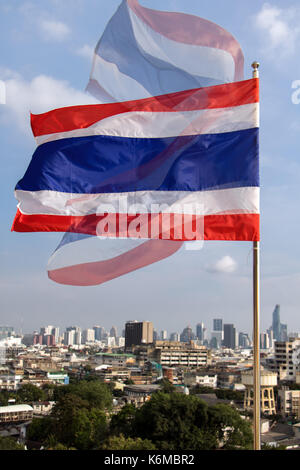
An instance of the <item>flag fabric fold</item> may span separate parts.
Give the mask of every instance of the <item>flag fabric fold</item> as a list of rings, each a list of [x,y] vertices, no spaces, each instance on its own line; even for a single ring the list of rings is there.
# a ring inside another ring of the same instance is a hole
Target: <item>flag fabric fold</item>
[[[157,11],[143,7],[135,0],[124,0],[109,22],[95,49],[93,64],[87,90],[103,102],[122,101],[132,99],[137,99],[195,88],[242,80],[244,61],[242,50],[238,42],[230,33],[218,25],[205,19],[184,13]]]

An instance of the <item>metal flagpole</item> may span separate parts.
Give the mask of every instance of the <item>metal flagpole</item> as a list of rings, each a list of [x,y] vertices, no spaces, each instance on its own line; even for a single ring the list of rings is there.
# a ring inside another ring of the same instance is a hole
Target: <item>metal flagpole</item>
[[[260,431],[260,412],[261,408],[260,385],[260,366],[259,319],[259,312],[260,300],[259,296],[260,292],[259,260],[259,242],[254,240],[253,245],[253,388],[254,392],[253,401],[253,411],[254,433],[254,450],[261,450]],[[253,78],[259,78],[259,74],[258,70],[259,64],[258,62],[252,62],[253,74]]]

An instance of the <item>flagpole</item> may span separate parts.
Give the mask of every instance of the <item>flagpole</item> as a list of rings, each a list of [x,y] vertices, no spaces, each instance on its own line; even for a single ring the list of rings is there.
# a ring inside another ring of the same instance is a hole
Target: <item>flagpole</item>
[[[260,346],[259,329],[260,297],[259,253],[260,251],[259,241],[254,241],[253,244],[253,389],[254,393],[253,400],[253,412],[254,434],[254,450],[261,450],[261,444],[260,435],[261,431],[260,426],[261,397],[260,396]],[[258,70],[259,64],[258,62],[252,62],[253,74],[253,78],[259,78],[259,74]]]

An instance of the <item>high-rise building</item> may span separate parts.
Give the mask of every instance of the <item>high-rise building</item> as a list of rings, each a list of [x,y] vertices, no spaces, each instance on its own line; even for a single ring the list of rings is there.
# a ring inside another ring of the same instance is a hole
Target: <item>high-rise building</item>
[[[161,332],[160,339],[163,340],[167,340],[167,332],[166,330],[162,330]]]
[[[85,329],[82,333],[82,343],[85,344],[88,342],[92,342],[95,341],[95,333],[94,329]]]
[[[275,342],[276,341],[286,341],[288,340],[287,329],[287,324],[282,324],[280,321],[280,305],[277,304],[273,312],[272,319],[272,328]]]
[[[213,349],[219,349],[222,345],[224,336],[223,329],[223,320],[219,318],[215,319],[213,319],[213,330],[211,333],[211,339],[210,344]]]
[[[49,326],[41,327],[40,330],[40,334],[43,335],[51,334],[51,333],[53,326],[51,325],[47,325]]]
[[[75,332],[75,330],[66,330],[64,333],[64,345],[69,346],[75,344],[74,338]]]
[[[33,343],[34,345],[38,344],[42,345],[43,343],[43,335],[41,334],[35,333],[33,339]]]
[[[50,334],[44,334],[43,337],[43,344],[49,346],[55,346],[56,344],[54,335]]]
[[[64,344],[69,346],[70,345],[80,345],[81,343],[81,329],[80,327],[72,326],[71,327],[67,327],[65,332],[64,335]]]
[[[222,330],[218,330],[216,331],[212,331],[211,334],[210,347],[214,349],[218,349],[222,346],[223,338],[223,332]]]
[[[174,341],[179,342],[180,340],[180,336],[178,332],[173,332],[175,333],[171,333],[170,336],[170,341]]]
[[[223,345],[228,348],[233,349],[235,349],[237,345],[236,340],[236,329],[233,324],[224,324],[224,336]]]
[[[125,348],[130,348],[135,345],[148,344],[153,343],[153,323],[149,321],[141,321],[143,322],[135,321],[128,321],[125,325]]]
[[[118,338],[117,337],[117,328],[115,326],[111,326],[113,327],[110,329],[110,337]]]
[[[102,341],[104,338],[105,332],[105,328],[104,330],[103,326],[94,326],[93,329],[95,332],[95,340],[98,341]]]
[[[271,347],[270,344],[270,339],[268,333],[261,333],[260,336],[260,348],[263,349],[269,349]]]
[[[246,333],[240,332],[238,336],[238,343],[239,347],[244,348],[250,348],[251,344],[251,341],[249,337],[248,333]]]
[[[223,320],[221,319],[213,319],[213,331],[223,331]]]
[[[280,305],[277,304],[273,312],[272,319],[272,328],[273,330],[274,338],[276,341],[280,341],[281,334],[280,327]]]
[[[205,329],[204,324],[203,322],[196,324],[196,336],[199,341],[203,341],[205,338]]]
[[[53,335],[55,339],[55,343],[58,343],[59,341],[59,327],[53,327],[51,331],[51,335]]]

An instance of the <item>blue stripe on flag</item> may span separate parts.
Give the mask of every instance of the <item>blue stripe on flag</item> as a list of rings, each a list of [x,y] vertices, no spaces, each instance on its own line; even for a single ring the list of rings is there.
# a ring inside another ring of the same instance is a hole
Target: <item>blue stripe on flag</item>
[[[258,128],[218,134],[210,134],[195,136],[183,136],[172,138],[129,138],[110,136],[95,136],[67,138],[46,143],[38,147],[24,176],[17,185],[16,189],[32,191],[49,190],[80,194],[85,193],[89,194],[153,190],[168,191],[195,191],[252,186],[259,186],[258,149]]]

